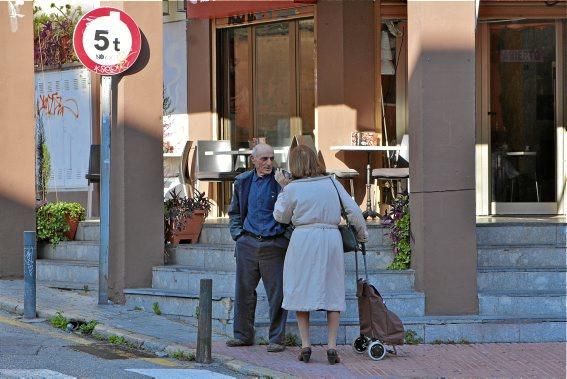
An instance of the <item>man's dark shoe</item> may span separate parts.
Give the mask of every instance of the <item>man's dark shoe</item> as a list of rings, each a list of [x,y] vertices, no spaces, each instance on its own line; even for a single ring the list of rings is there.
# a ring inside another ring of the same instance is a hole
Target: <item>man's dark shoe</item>
[[[285,350],[285,346],[280,344],[272,343],[270,343],[267,347],[267,351],[270,352],[281,352]]]
[[[253,345],[253,343],[246,342],[235,338],[236,339],[231,339],[226,341],[226,345],[230,347],[249,346]]]

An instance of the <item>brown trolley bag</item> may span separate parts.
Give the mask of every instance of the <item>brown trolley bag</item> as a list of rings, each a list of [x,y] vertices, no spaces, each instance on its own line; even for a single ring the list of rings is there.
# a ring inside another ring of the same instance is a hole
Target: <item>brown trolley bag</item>
[[[379,360],[383,358],[387,352],[395,354],[395,346],[393,350],[388,350],[383,346],[386,344],[394,346],[404,344],[404,329],[403,324],[398,316],[393,312],[388,309],[382,297],[377,289],[372,285],[368,283],[368,278],[365,245],[361,244],[366,279],[358,278],[358,258],[355,251],[355,263],[357,282],[357,293],[360,330],[360,336],[353,343],[354,350],[358,353],[363,353],[367,350],[370,357],[374,360]]]

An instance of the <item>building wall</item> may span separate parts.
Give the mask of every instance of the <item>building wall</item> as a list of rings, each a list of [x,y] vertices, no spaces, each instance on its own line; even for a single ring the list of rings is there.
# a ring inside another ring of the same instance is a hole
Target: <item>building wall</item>
[[[411,183],[410,206],[412,237],[412,265],[416,271],[416,287],[426,293],[426,314],[474,314],[478,312],[478,304],[476,283],[477,269],[475,198],[475,35],[475,0],[452,2],[408,1],[408,70],[409,74],[408,93],[410,149],[410,173]]]
[[[351,133],[357,131],[375,131],[374,104],[374,7],[372,1],[342,2],[330,0],[320,0],[316,7],[316,91],[315,130],[317,146],[327,168],[341,168],[348,167],[358,170],[360,175],[356,182],[355,192],[357,201],[362,204],[364,199],[364,185],[366,178],[366,153],[330,152],[330,146],[350,144]]]
[[[3,58],[0,62],[0,121],[1,128],[0,149],[0,216],[0,278],[23,276],[23,231],[35,231],[35,145],[34,132],[35,128],[34,111],[33,14],[32,1],[26,1],[17,11],[24,16],[13,20],[9,17],[7,1],[0,3],[0,45],[3,51]]]
[[[101,6],[112,6],[123,10],[131,16],[139,26],[142,36],[142,51],[136,64],[120,78],[115,89],[116,98],[113,110],[114,125],[112,131],[111,164],[111,215],[109,271],[109,297],[116,302],[124,301],[123,288],[150,287],[151,283],[152,267],[163,263],[163,172],[162,139],[163,38],[162,5],[161,1],[125,1],[123,2],[101,2]]]

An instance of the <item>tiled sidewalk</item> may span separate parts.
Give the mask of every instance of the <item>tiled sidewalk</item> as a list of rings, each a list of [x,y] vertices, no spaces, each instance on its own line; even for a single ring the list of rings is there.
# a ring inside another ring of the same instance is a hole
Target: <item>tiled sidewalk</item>
[[[339,347],[342,363],[332,366],[327,363],[325,348],[320,346],[314,347],[311,361],[307,364],[297,360],[298,348],[288,348],[285,352],[277,354],[267,353],[263,346],[240,348],[229,348],[217,342],[215,352],[255,364],[291,374],[298,377],[313,378],[392,377],[513,377],[566,378],[566,346],[562,343],[514,344],[431,345],[402,346],[398,348],[398,356],[388,356],[380,362],[373,361],[365,354],[361,355],[354,353],[350,346]]]
[[[264,346],[229,348],[224,344],[225,336],[215,335],[213,349],[215,359],[231,369],[250,375],[278,377],[287,375],[308,378],[397,377],[519,377],[566,378],[566,343],[439,345],[419,345],[398,347],[398,356],[390,356],[379,362],[372,361],[366,354],[359,355],[354,353],[350,346],[340,346],[339,351],[343,362],[332,367],[327,363],[324,347],[315,346],[310,364],[297,361],[298,348],[289,348],[282,353],[268,353]],[[123,335],[126,339],[152,351],[168,351],[195,347],[196,335],[196,325],[180,323],[152,313],[138,311],[122,305],[111,305],[99,306],[93,293],[83,294],[37,286],[37,309],[44,318],[56,311],[62,311],[65,316],[89,320],[95,319],[102,324],[95,329],[102,333]],[[23,282],[18,280],[0,280],[0,308],[12,312],[21,312],[23,308]]]

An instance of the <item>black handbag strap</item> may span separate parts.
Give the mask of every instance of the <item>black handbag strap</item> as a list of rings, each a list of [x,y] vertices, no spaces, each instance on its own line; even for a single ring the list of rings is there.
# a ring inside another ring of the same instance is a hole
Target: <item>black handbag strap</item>
[[[340,193],[332,178],[330,176],[329,180],[330,179],[337,192],[341,209],[341,215],[345,220],[347,224],[351,224],[350,223],[348,219],[347,214],[340,196]]]

